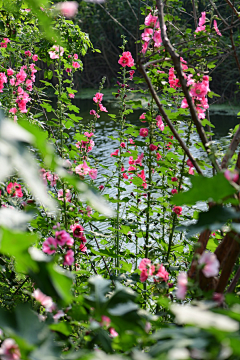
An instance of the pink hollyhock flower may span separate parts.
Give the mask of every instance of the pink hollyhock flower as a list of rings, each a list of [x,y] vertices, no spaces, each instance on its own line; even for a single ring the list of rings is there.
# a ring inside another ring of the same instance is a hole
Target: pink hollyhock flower
[[[16,114],[17,112],[17,108],[13,107],[15,108],[11,108],[9,111],[9,113],[11,113]]]
[[[21,68],[18,74],[16,74],[17,82],[16,86],[23,82],[24,82],[27,77],[27,76],[26,72],[22,69]]]
[[[110,325],[111,321],[112,320],[108,317],[103,315],[104,316],[101,316],[102,321],[100,323],[101,326],[107,326],[108,327]]]
[[[17,91],[19,95],[23,95],[24,93],[24,89],[23,91],[22,87],[19,86],[17,90]]]
[[[158,114],[156,118],[157,126],[162,132],[164,129],[164,125],[162,119],[163,118],[159,115]]]
[[[123,178],[128,179],[128,175],[125,173],[123,173]]]
[[[122,148],[126,148],[126,144],[123,142],[122,141],[120,145]]]
[[[159,153],[156,153],[157,159],[158,162],[162,157]]]
[[[80,224],[76,223],[75,224],[70,226],[70,228],[73,232],[73,236],[79,238],[80,238],[84,235],[83,234],[84,229]]]
[[[101,192],[104,188],[104,186],[102,185],[101,186],[100,184],[99,189]]]
[[[133,145],[135,144],[135,143],[132,138],[129,138],[129,143]]]
[[[239,174],[237,170],[229,171],[231,170],[226,170],[224,173],[225,178],[230,181],[237,182],[239,178]]]
[[[71,250],[68,250],[64,257],[64,260],[63,265],[65,266],[69,265],[67,266],[71,266],[73,264],[74,260],[74,251],[70,249]]]
[[[205,24],[206,18],[206,12],[202,12],[201,15],[201,17],[199,19],[199,26],[203,26]]]
[[[131,52],[127,51],[128,52],[123,52],[123,53],[118,62],[122,67],[128,66],[129,67],[135,66],[134,65],[134,60],[131,54]]]
[[[71,202],[71,197],[72,197],[71,193],[69,189],[66,189],[65,192],[65,197],[67,202]],[[58,200],[63,201],[63,189],[60,189],[58,192]]]
[[[159,30],[157,31],[155,31],[154,34],[153,38],[154,42],[154,47],[158,47],[157,48],[161,46],[162,44],[161,31]]]
[[[15,85],[15,78],[14,77],[10,79],[10,85],[13,86]]]
[[[142,161],[144,157],[144,153],[143,153],[139,155],[138,156],[134,163],[137,165],[137,164],[141,166],[142,166]]]
[[[116,149],[113,153],[112,152],[110,156],[112,157],[113,156],[118,156],[119,150],[118,148],[117,151]]]
[[[98,94],[97,92],[93,98],[93,100],[96,104],[97,103],[103,102],[102,101],[104,94],[98,92]]]
[[[86,252],[87,251],[87,247],[83,244],[81,243],[79,247],[79,250],[82,252]]]
[[[45,307],[46,311],[51,312],[52,312],[53,309],[54,311],[55,305],[51,297],[46,295],[39,290],[41,289],[35,289],[32,295],[41,305]]]
[[[55,45],[51,48],[54,50],[51,50],[48,52],[50,56],[51,59],[58,59],[60,54],[60,56],[63,56],[64,51],[63,47],[60,47]]]
[[[71,93],[69,93],[69,98],[74,98],[75,96],[75,94]]]
[[[33,74],[37,72],[37,69],[35,69],[35,64],[31,63],[30,66],[30,68]],[[63,49],[62,47],[61,49]],[[36,54],[36,56],[37,56],[37,55]]]
[[[182,101],[181,106],[181,108],[188,108],[188,104],[186,99],[185,97]]]
[[[140,130],[140,134],[139,132],[140,136],[145,137],[149,136],[148,135],[148,129],[146,128],[141,128]]]
[[[32,59],[34,62],[38,61],[38,54],[37,56],[36,54],[32,56]]]
[[[23,197],[23,194],[21,189],[21,185],[16,183],[12,184],[14,183],[9,183],[7,187],[7,193],[11,195],[13,197],[17,196],[18,197]]]
[[[135,72],[136,71],[133,70],[129,71],[130,79],[131,81],[133,78],[133,76]]]
[[[74,54],[73,57],[76,61],[78,59],[78,55],[76,54]]]
[[[29,79],[27,79],[26,82],[26,88],[28,91],[32,91],[33,87],[32,86],[32,81]]]
[[[100,111],[104,112],[108,112],[106,108],[107,107],[105,107],[100,103],[99,102],[99,107]]]
[[[78,175],[83,176],[87,175],[89,173],[90,169],[85,160],[83,163],[83,164],[78,165],[75,169],[75,171]]]
[[[146,16],[145,21],[146,22],[144,22],[146,26],[149,26],[153,28],[156,27],[154,28],[159,28],[159,24],[158,17],[156,16],[151,15],[151,13],[150,13]]]
[[[95,110],[90,110],[90,115],[96,116],[98,119],[100,116],[100,114],[99,116]]]
[[[95,135],[94,134],[93,132],[89,133],[88,132],[84,132],[84,135],[89,138]]]
[[[14,70],[10,68],[8,69],[7,70],[7,74],[8,76],[12,76],[14,74]]]
[[[203,274],[208,278],[209,277],[218,276],[220,264],[215,254],[213,253],[208,252],[204,252],[198,261],[200,265],[206,264],[202,270]]]
[[[5,41],[1,42],[1,47],[6,48],[7,48],[7,44],[11,41],[7,38],[3,38],[3,40]]]
[[[60,310],[54,315],[53,316],[54,322],[57,322],[60,318],[65,316],[65,313],[61,310]]]
[[[177,279],[177,286],[176,295],[177,299],[182,300],[184,300],[185,296],[186,296],[187,288],[188,281],[187,274],[183,272],[180,272]]]
[[[8,338],[2,342],[0,349],[0,356],[2,360],[19,360],[21,356],[20,350],[14,339]]]
[[[145,28],[143,34],[142,32],[142,36],[141,34],[143,40],[148,43],[152,38],[153,33],[153,29],[149,28]]]
[[[44,253],[46,253],[50,255],[54,254],[56,252],[57,248],[57,242],[55,238],[51,237],[48,238],[44,241],[42,245],[43,245],[42,249]]]
[[[189,167],[193,167],[193,165],[190,159],[188,159],[187,162],[186,162]]]
[[[176,177],[172,177],[171,180],[173,182],[177,182],[178,180],[178,178]]]
[[[69,73],[71,73],[72,69],[68,68],[66,68],[66,72]]]
[[[142,48],[141,52],[144,54],[145,54],[148,48],[148,43],[150,42],[144,42],[142,46]]]
[[[189,169],[189,173],[190,175],[194,175],[194,171],[193,167],[190,167]]]
[[[128,172],[131,173],[131,172],[136,170],[136,167],[132,166],[131,165],[128,169]]]
[[[142,259],[138,267],[139,269],[140,271],[141,269],[140,280],[141,282],[145,282],[149,276],[153,275],[153,274],[155,270],[155,266],[153,265],[151,265],[151,260],[145,258],[143,259]]]
[[[173,195],[178,193],[177,189],[172,189],[171,192]]]
[[[144,120],[145,118],[146,113],[142,113],[139,118],[140,119]]]
[[[92,213],[92,209],[89,205],[86,207],[87,215],[89,217],[91,217]]]
[[[61,2],[56,5],[56,8],[60,11],[62,15],[68,18],[72,18],[73,17],[77,14],[78,8],[78,3],[75,1],[64,1],[66,2]]]
[[[28,50],[29,51],[25,51],[25,56],[27,57],[31,57],[32,55],[30,51]]]
[[[112,328],[109,328],[109,332],[111,337],[117,337],[119,335],[114,328],[110,327]]]
[[[73,68],[77,68],[76,69],[80,68],[80,64],[77,62],[73,62],[72,64]]]
[[[134,165],[135,163],[134,159],[133,161],[133,156],[130,156],[129,159],[128,163],[130,164],[128,165]]]
[[[154,145],[155,144],[150,144],[149,147],[150,151],[154,151],[157,150],[158,146]]]
[[[61,231],[56,231],[55,235],[55,239],[58,245],[62,246],[66,245],[71,246],[74,244],[74,240],[73,239],[70,235],[69,233],[64,230],[59,230]]]
[[[158,269],[156,276],[159,278],[160,278],[164,281],[167,282],[168,278],[169,278],[169,274],[166,270],[164,266],[163,267],[162,263]]]
[[[173,208],[173,212],[175,212],[178,216],[181,215],[182,215],[182,207],[180,206],[174,206]]]
[[[98,177],[97,176],[98,170],[96,169],[90,169],[89,171],[89,175],[93,181],[94,180]]]
[[[145,183],[146,179],[144,169],[143,169],[139,175],[138,173],[138,177],[140,177]]]
[[[193,85],[190,91],[190,95],[196,97],[201,98],[205,96],[206,96],[206,95],[208,91],[207,86],[203,83],[197,83]]]

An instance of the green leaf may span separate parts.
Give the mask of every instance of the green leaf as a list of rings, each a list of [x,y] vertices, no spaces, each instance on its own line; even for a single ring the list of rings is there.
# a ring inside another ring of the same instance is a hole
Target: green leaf
[[[193,205],[199,201],[213,201],[218,202],[225,198],[225,197],[233,195],[237,191],[225,177],[223,173],[219,173],[215,176],[210,178],[196,175],[191,177],[192,188],[185,192],[174,195],[171,202],[176,205],[182,205],[184,204],[189,205]]]
[[[59,332],[66,336],[69,336],[71,334],[72,330],[71,325],[69,323],[65,322],[61,322],[56,324],[51,324],[49,327],[51,330]]]

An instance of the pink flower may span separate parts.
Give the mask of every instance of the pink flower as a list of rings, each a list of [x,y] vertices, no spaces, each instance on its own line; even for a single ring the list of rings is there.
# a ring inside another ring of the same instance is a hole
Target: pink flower
[[[128,179],[128,175],[125,173],[123,173],[123,178]]]
[[[12,76],[14,74],[14,70],[10,68],[7,70],[7,75],[10,76]]]
[[[29,51],[25,51],[25,56],[27,57],[31,57],[32,55],[30,51],[28,50]]]
[[[108,327],[110,325],[111,321],[112,320],[108,317],[103,315],[101,318],[103,320],[100,322],[101,326],[107,326]]]
[[[32,56],[32,59],[34,62],[38,61],[38,54],[37,56],[36,54]]]
[[[51,297],[48,296],[41,292],[40,289],[35,289],[32,295],[40,304],[46,308],[46,311],[51,312],[52,312],[53,309],[54,311],[55,305]]]
[[[104,112],[108,112],[106,108],[107,107],[105,107],[100,103],[99,102],[99,107],[100,111]]]
[[[65,192],[66,201],[69,202],[71,202],[71,197],[72,197],[71,193],[69,189],[66,189]],[[58,200],[64,201],[63,200],[63,189],[60,189],[58,192]]]
[[[73,57],[76,61],[78,59],[78,55],[76,54],[74,54]]]
[[[142,161],[144,157],[144,153],[143,153],[139,155],[138,156],[137,158],[134,162],[134,164],[142,166]]]
[[[168,278],[169,278],[169,274],[166,270],[164,266],[161,264],[158,270],[156,275],[157,277],[162,279],[163,281],[167,282]]]
[[[157,115],[156,119],[157,123],[157,127],[162,131],[164,130],[164,124],[162,120],[162,117],[159,115]]]
[[[173,212],[175,212],[178,216],[181,215],[182,215],[182,207],[180,206],[174,206],[173,208]]]
[[[143,119],[144,121],[146,113],[142,113],[139,118],[139,119]]]
[[[155,31],[154,34],[153,38],[154,42],[154,46],[158,48],[159,47],[162,45],[161,31],[159,30],[157,31]]]
[[[18,197],[23,197],[23,194],[21,189],[21,185],[16,183],[12,184],[14,183],[9,183],[7,187],[7,193],[11,195],[13,197],[17,196]]]
[[[60,56],[58,55],[63,56],[64,51],[63,47],[60,47],[55,45],[51,48],[54,50],[50,50],[49,53],[51,59],[58,59],[59,57]]]
[[[99,189],[101,192],[104,188],[104,186],[102,185],[101,186],[100,184]]]
[[[57,4],[56,8],[60,11],[62,15],[68,18],[72,18],[73,17],[77,14],[78,8],[78,3],[75,1],[64,1],[66,2],[61,2]]]
[[[187,274],[183,272],[180,272],[177,279],[177,284],[176,297],[180,300],[184,300],[185,296],[186,296],[188,280],[187,278]]]
[[[11,108],[9,111],[9,113],[11,113],[16,114],[17,112],[17,108],[13,107],[15,108]]]
[[[80,224],[76,223],[75,224],[70,226],[70,228],[73,232],[73,236],[78,238],[82,238],[83,237],[83,233],[84,229]]]
[[[201,17],[199,19],[199,23],[197,29],[194,31],[197,33],[201,31],[205,31],[205,24],[204,26],[206,19],[206,12],[202,12],[201,15]]]
[[[135,143],[132,138],[129,138],[129,143],[133,145],[135,144]]]
[[[95,117],[100,118],[100,115],[98,114],[97,113],[95,110],[90,110],[90,115],[97,116]]]
[[[80,68],[80,64],[78,62],[74,62],[73,61],[72,66],[77,69]]]
[[[111,157],[114,156],[118,156],[119,150],[118,148],[117,150],[115,150],[112,154],[111,152]]]
[[[123,52],[123,53],[118,62],[122,67],[128,66],[129,67],[135,66],[134,65],[134,60],[131,54],[131,52],[127,51],[128,52]]]
[[[122,148],[126,148],[126,144],[123,142],[122,141],[120,145]]]
[[[153,265],[151,265],[151,260],[145,258],[143,259],[142,259],[138,267],[139,269],[140,271],[141,269],[140,280],[141,282],[145,282],[149,276],[153,275],[153,274],[155,270],[155,266]]]
[[[178,180],[178,178],[176,177],[172,177],[171,180],[173,182],[177,182]]]
[[[87,250],[87,248],[82,242],[79,247],[79,250],[82,252],[86,252]]]
[[[205,264],[204,269],[203,267],[202,271],[205,276],[205,277],[209,277],[218,276],[220,264],[215,254],[213,253],[208,252],[204,252],[198,262],[199,262],[200,265]]]
[[[145,21],[146,22],[144,22],[146,26],[151,26],[149,27],[155,28],[153,27],[159,28],[159,24],[158,17],[156,16],[151,15],[151,13],[150,13],[146,16]]]
[[[149,147],[150,151],[154,151],[157,150],[158,146],[154,145],[155,144],[150,144]]]
[[[239,178],[239,174],[237,170],[229,171],[231,170],[226,170],[224,173],[225,178],[230,181],[237,182]]]
[[[133,78],[133,76],[135,72],[136,71],[133,70],[129,71],[130,79],[131,81]]]
[[[190,167],[189,169],[189,173],[190,175],[194,175],[194,171],[193,167]]]
[[[75,169],[75,171],[78,175],[83,176],[87,175],[89,173],[90,169],[85,160],[83,163],[83,164],[78,165]]]
[[[111,337],[117,337],[118,335],[118,334],[115,329],[111,327],[110,329],[109,327],[109,332]]]
[[[17,80],[17,82],[16,86],[23,82],[24,82],[27,77],[27,76],[26,72],[22,69],[21,68],[19,72],[16,76]]]
[[[224,295],[221,293],[216,293],[216,291],[213,295],[213,298],[212,299],[216,302],[217,302],[219,306],[222,305],[223,301],[224,303]]]
[[[191,96],[197,97],[200,98],[205,97],[208,91],[207,85],[202,82],[203,83],[197,83],[193,85],[190,91]]]
[[[89,217],[91,217],[92,213],[92,209],[89,205],[86,207],[87,215]]]
[[[74,98],[75,96],[75,94],[71,93],[69,93],[69,98]]]
[[[185,97],[182,101],[181,106],[181,108],[188,108],[188,104],[186,99]]]
[[[190,159],[188,159],[187,162],[186,162],[189,167],[193,167],[193,165]]]
[[[15,78],[14,77],[10,79],[10,85],[13,86],[15,85]]]
[[[97,103],[103,102],[102,101],[104,94],[98,92],[98,94],[97,92],[93,98],[93,100],[96,104]]]
[[[0,350],[0,356],[2,360],[19,360],[21,356],[20,350],[14,339],[8,338],[2,342],[2,344]]]
[[[65,266],[69,265],[67,266],[71,266],[73,264],[74,260],[74,251],[70,249],[71,250],[68,250],[64,257],[64,260],[63,265]]]
[[[144,31],[141,36],[142,36],[142,39],[147,43],[151,40],[153,33],[153,29],[149,28],[145,28]]]
[[[173,195],[178,193],[177,189],[172,189],[171,192]]]
[[[27,79],[26,82],[26,88],[28,91],[32,91],[33,87],[32,89],[32,81],[29,79]]]
[[[148,135],[148,129],[146,128],[141,128],[140,130],[140,134],[139,132],[140,136],[145,137],[149,136]]]
[[[93,181],[94,180],[98,177],[97,176],[98,170],[96,169],[90,169],[89,171],[89,175]]]
[[[72,246],[74,244],[74,240],[73,239],[70,235],[69,233],[68,233],[64,230],[59,230],[61,231],[56,231],[55,235],[55,239],[58,245],[62,246],[66,245],[68,246]]]
[[[43,249],[42,247],[43,252],[48,254],[51,255],[55,253],[57,249],[57,242],[55,238],[50,237],[46,239],[43,243]]]
[[[162,156],[158,153],[156,153],[157,159],[158,162],[160,160]]]

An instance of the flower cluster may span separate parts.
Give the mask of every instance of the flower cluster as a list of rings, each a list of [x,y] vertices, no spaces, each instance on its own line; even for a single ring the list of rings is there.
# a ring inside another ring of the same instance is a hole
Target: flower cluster
[[[87,165],[86,161],[83,161],[83,163],[78,165],[75,169],[75,172],[83,178],[84,176],[89,175],[93,181],[94,180],[98,177],[97,176],[98,170],[93,168],[91,168]]]
[[[150,259],[145,258],[141,260],[141,261],[138,268],[141,270],[140,279],[141,282],[145,282],[148,278],[150,276],[154,276],[154,282],[158,282],[163,281],[167,282],[168,278],[169,278],[169,274],[166,270],[164,266],[161,264],[162,265],[157,264],[156,266],[152,264]]]
[[[73,236],[79,239],[80,241],[80,248],[79,246],[80,251],[85,252],[87,251],[87,249],[85,245],[84,245],[87,241],[85,236],[84,235],[84,229],[80,224],[76,223],[75,224],[70,226],[71,231],[72,229],[73,235]]]
[[[41,172],[41,176],[43,180],[46,185],[47,185],[49,180],[51,187],[54,187],[56,184],[58,179],[59,179],[58,175],[54,174],[49,171],[47,171],[43,168],[39,171]]]
[[[121,57],[120,58],[118,62],[122,67],[126,67],[126,66],[130,67],[134,66],[134,60],[131,54],[131,52],[127,51],[128,52],[123,52]],[[135,72],[131,72],[130,77],[132,77],[134,73]]]
[[[22,188],[21,190],[21,185],[15,182],[14,184],[11,182],[10,182],[7,187],[7,193],[11,195],[13,197],[17,196],[18,197],[23,197]]]
[[[91,133],[85,132],[84,135],[90,139],[86,141],[81,140],[83,141],[79,142],[79,140],[76,144],[76,147],[79,148],[84,149],[87,153],[93,149],[94,145],[95,145],[93,140],[90,138],[94,135],[91,131]]]
[[[102,105],[102,101],[104,94],[103,94],[99,92],[98,93],[97,92],[93,98],[93,101],[96,103],[99,108],[100,111],[104,112],[108,112],[106,108]],[[95,113],[92,113],[92,115],[95,115]]]
[[[74,239],[64,230],[59,230],[55,232],[55,237],[50,237],[46,239],[43,243],[42,248],[43,252],[48,254],[50,255],[54,254],[57,250],[58,246],[62,249],[66,248],[66,252],[64,256],[64,260],[63,264],[65,265],[69,265],[70,267],[74,261],[74,252],[72,249],[68,249],[71,248],[74,244]]]
[[[0,350],[0,356],[2,360],[19,360],[21,356],[20,350],[14,339],[9,338],[7,339],[5,339],[1,345]]]
[[[159,24],[158,17],[149,13],[146,17],[144,22],[146,27],[143,32],[142,35],[143,44],[142,49],[142,53],[146,52],[150,42],[152,39],[155,48],[159,48],[161,46],[162,42],[160,26]]]

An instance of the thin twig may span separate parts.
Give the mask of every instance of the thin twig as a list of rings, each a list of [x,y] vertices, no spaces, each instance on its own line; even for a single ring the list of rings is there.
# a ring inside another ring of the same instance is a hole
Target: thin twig
[[[231,283],[228,288],[227,291],[227,293],[229,293],[233,292],[237,284],[240,277],[240,267],[239,267],[234,277],[231,282]]]
[[[232,9],[237,17],[238,17],[239,20],[240,18],[240,17],[239,13],[234,6],[230,0],[225,0]]]
[[[197,28],[198,24],[197,19],[197,15],[196,11],[195,0],[192,0],[193,10],[193,14],[194,18],[195,28]]]

